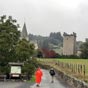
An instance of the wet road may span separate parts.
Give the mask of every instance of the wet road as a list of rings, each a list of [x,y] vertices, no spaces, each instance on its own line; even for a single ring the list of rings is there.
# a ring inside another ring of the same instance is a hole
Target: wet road
[[[51,77],[49,73],[49,71],[45,70],[43,70],[43,76],[41,84],[40,83],[40,88],[70,88],[67,86],[60,83],[62,82],[59,82],[55,77],[54,79],[54,83],[51,83]],[[34,85],[29,88],[36,88],[36,84],[34,84]]]
[[[30,88],[30,83],[26,82],[0,82],[0,88]]]
[[[49,75],[49,71],[45,70],[43,70],[43,76],[42,81],[39,88],[70,88],[65,86],[67,85],[60,84],[62,83],[60,82],[55,78],[54,81],[54,83],[51,83],[51,76]],[[36,85],[37,84],[31,84],[28,82],[0,82],[0,88],[37,88]]]

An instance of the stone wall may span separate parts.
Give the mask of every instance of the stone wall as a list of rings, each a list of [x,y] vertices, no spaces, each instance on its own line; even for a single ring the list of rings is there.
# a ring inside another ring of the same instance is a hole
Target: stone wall
[[[60,83],[61,82],[64,84],[69,86],[69,88],[88,88],[88,84],[83,81],[80,80],[74,77],[72,77],[56,69],[55,68],[56,74],[57,72],[56,77],[59,81],[60,79]],[[48,65],[41,65],[42,68],[46,69],[50,69],[50,66]]]
[[[55,78],[59,79],[59,80],[64,82],[70,86],[70,88],[88,88],[88,84],[83,81],[79,80],[76,78],[75,78],[63,73],[63,72],[56,70],[57,76],[56,74],[57,77]]]

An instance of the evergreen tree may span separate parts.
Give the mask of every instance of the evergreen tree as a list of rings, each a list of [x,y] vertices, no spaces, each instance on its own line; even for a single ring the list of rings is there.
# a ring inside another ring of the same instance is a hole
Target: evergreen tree
[[[10,15],[7,19],[6,15],[4,15],[0,17],[0,66],[4,66],[2,67],[7,66],[8,62],[13,60],[14,59],[13,56],[15,55],[14,50],[15,46],[18,41],[20,36],[20,32],[18,30],[18,24],[16,23],[16,19],[15,21]]]
[[[81,48],[81,57],[87,59],[88,57],[88,41],[86,41],[86,42],[82,44],[80,48]]]
[[[15,53],[16,51],[17,59],[18,61],[23,62],[29,60],[34,54],[35,50],[35,46],[34,45],[29,43],[30,42],[25,39],[21,39],[23,40],[20,40],[16,46]]]
[[[0,57],[1,61],[5,61],[6,62],[7,61],[8,62],[10,58],[13,54],[12,53],[14,49],[16,44],[18,41],[20,36],[20,32],[18,31],[18,27],[16,23],[16,20],[13,20],[11,16],[8,17],[8,18],[4,15],[5,16],[1,16],[0,23]]]

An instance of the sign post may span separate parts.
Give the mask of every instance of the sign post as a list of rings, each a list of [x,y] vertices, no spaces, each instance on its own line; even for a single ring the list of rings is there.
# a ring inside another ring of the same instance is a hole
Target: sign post
[[[11,62],[9,63],[10,67],[10,78],[21,78],[22,71],[21,73],[21,70],[23,69],[21,69],[23,65],[23,63],[19,63]]]

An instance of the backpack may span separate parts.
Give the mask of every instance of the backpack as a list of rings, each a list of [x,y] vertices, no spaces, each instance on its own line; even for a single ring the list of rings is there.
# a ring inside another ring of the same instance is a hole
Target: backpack
[[[54,70],[50,70],[50,75],[55,75],[55,74]]]

